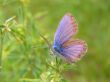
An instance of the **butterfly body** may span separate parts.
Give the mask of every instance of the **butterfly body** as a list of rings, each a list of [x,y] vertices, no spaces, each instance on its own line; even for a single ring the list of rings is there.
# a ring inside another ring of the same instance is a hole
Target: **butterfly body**
[[[59,53],[62,53],[63,51],[63,47],[62,49],[61,43],[60,45],[57,41],[53,46],[53,49]]]

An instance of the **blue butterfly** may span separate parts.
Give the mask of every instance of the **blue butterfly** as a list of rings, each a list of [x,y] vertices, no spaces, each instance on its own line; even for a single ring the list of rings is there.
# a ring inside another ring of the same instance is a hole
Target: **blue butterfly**
[[[68,14],[65,14],[61,21],[55,34],[53,46],[52,44],[52,48],[46,38],[41,35],[45,40],[49,46],[50,50],[51,48],[52,53],[59,56],[63,59],[69,62],[75,62],[82,58],[85,54],[87,51],[87,43],[85,41],[78,39],[71,38],[77,33],[78,29],[78,24],[77,24],[75,19],[70,13],[66,13]]]

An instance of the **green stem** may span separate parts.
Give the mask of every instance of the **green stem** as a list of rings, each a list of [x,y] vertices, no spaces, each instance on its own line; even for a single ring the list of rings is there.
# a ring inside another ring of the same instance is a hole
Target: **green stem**
[[[2,61],[3,49],[3,34],[1,30],[1,41],[0,45],[1,43],[0,50],[0,71],[2,67]]]

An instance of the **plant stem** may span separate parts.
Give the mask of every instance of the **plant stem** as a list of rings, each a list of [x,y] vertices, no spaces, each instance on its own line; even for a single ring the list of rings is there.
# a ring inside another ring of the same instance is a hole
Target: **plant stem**
[[[0,45],[1,43],[0,50],[0,72],[2,68],[2,60],[3,48],[3,34],[1,29],[1,41]]]

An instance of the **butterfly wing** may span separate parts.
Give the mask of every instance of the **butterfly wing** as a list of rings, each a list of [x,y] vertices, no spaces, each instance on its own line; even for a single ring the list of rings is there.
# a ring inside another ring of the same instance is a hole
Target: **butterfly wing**
[[[54,40],[54,44],[58,43],[61,44],[62,44],[72,37],[73,35],[77,33],[77,31],[78,27],[74,17],[69,13],[67,13],[62,19],[60,23],[56,32]]]
[[[78,26],[76,22],[74,17],[69,13],[67,13],[63,18],[60,23],[57,31],[56,32],[54,40],[54,44],[53,46],[54,50],[52,51],[57,52],[57,54],[67,61],[70,62],[75,62],[83,57],[87,50],[87,45],[84,41],[77,39],[75,40],[71,39],[73,35],[74,35],[76,34],[78,30]]]
[[[83,57],[84,55],[87,51],[87,46],[86,42],[78,39],[74,40],[70,40],[72,39],[69,40],[63,44],[63,52],[61,53],[64,59],[70,62],[75,62]]]

